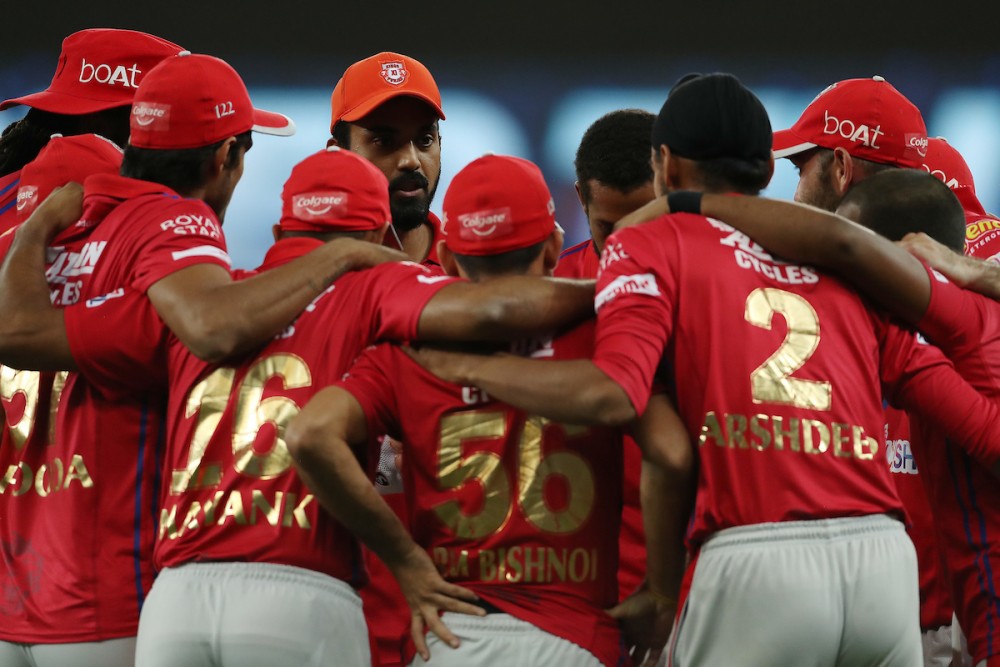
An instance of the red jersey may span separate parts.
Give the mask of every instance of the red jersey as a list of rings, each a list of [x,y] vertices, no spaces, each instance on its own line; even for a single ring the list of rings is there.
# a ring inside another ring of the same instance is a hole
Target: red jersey
[[[96,387],[75,372],[51,382],[46,375],[4,373],[8,431],[0,456],[5,499],[0,534],[7,574],[21,598],[0,628],[0,639],[18,642],[88,642],[136,635],[140,607],[153,579],[152,550],[158,518],[159,470],[164,444],[162,398],[152,389],[165,385],[166,362],[162,354],[163,327],[145,329],[141,321],[123,317],[109,325],[95,324],[95,334],[111,340],[126,334],[142,342],[135,349],[146,358],[145,373],[119,378],[117,383]],[[187,266],[207,262],[229,268],[221,228],[213,212],[203,202],[183,198],[161,185],[103,174],[86,180],[83,218],[58,238],[49,252],[47,275],[54,305],[95,304],[120,289],[146,290],[152,283]],[[54,432],[49,420],[56,404]]]
[[[618,665],[622,657],[618,625],[603,611],[616,603],[616,545],[605,536],[617,533],[621,506],[621,443],[616,429],[565,426],[534,417],[497,402],[475,388],[448,384],[430,375],[396,347],[385,345],[366,352],[341,384],[357,398],[364,409],[371,434],[387,433],[403,442],[403,485],[411,511],[410,525],[415,541],[427,550],[446,579],[467,587],[497,608],[585,648],[606,665]],[[538,350],[554,358],[586,358],[592,349],[592,325],[583,325]]]
[[[886,414],[885,451],[897,492],[907,514],[907,531],[916,549],[919,579],[920,609],[920,623],[922,630],[927,631],[950,625],[954,609],[952,603],[943,560],[944,556],[935,525],[935,518],[924,485],[923,476],[918,468],[913,451],[917,447],[911,447],[910,420],[905,412],[888,406]]]
[[[1000,483],[987,468],[950,443],[944,446],[928,447],[916,452],[946,559],[946,568],[959,622],[968,639],[970,651],[975,662],[1000,655],[1000,511]],[[980,391],[995,398],[1000,397],[1000,305],[986,297],[961,289],[932,271],[932,299],[919,328],[944,350],[965,378]],[[943,436],[925,427],[922,437],[943,440]]]
[[[689,529],[689,543],[695,547],[714,532],[730,527],[780,521],[903,513],[887,467],[878,455],[884,424],[881,383],[894,403],[907,408],[920,397],[930,413],[967,441],[988,449],[991,444],[985,432],[999,428],[974,412],[979,409],[995,414],[996,408],[963,383],[939,352],[870,312],[861,299],[838,280],[810,268],[776,260],[760,246],[725,223],[694,215],[674,214],[616,233],[606,244],[597,289],[598,331],[595,364],[623,388],[638,412],[644,410],[653,377],[663,358],[676,379],[679,414],[698,441],[700,463],[695,513]],[[956,401],[960,393],[969,405]]]
[[[594,279],[598,276],[600,258],[595,249],[592,238],[564,250],[554,271],[554,277],[581,279]]]
[[[641,450],[632,438],[626,435],[624,441],[623,507],[619,540],[619,600],[633,593],[645,577],[646,571],[646,548],[640,496],[640,485],[642,458]],[[591,240],[589,239],[563,251],[554,272],[555,277],[581,279],[596,279],[599,269],[599,257]]]
[[[17,170],[0,178],[0,235],[17,225],[16,209],[18,189],[20,181],[20,170]]]
[[[295,471],[282,436],[287,424],[316,391],[340,379],[361,350],[378,339],[406,340],[415,337],[418,318],[426,301],[454,279],[435,278],[417,264],[389,264],[343,276],[301,313],[298,319],[257,354],[235,365],[212,365],[199,360],[174,338],[170,344],[168,430],[158,534],[154,557],[157,568],[174,567],[197,561],[244,561],[292,565],[318,571],[359,586],[365,581],[354,538],[322,511]],[[105,340],[92,324],[98,308],[67,310],[67,331],[82,374],[95,385],[113,384],[118,377],[144,372],[143,366],[134,364],[132,344]],[[316,239],[294,238],[277,242],[268,252],[263,270],[281,265],[321,245]]]

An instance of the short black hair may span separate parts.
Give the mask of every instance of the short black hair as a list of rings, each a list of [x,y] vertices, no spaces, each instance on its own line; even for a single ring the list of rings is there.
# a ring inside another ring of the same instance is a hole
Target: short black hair
[[[650,164],[651,134],[655,117],[652,113],[639,109],[624,109],[611,112],[596,120],[585,132],[576,153],[574,164],[578,183],[585,202],[589,202],[591,194],[589,188],[592,179],[621,192],[628,193],[652,180],[653,174]]]
[[[963,252],[965,243],[965,216],[962,206],[956,196],[943,182],[920,169],[885,169],[865,179],[850,189],[842,201],[841,206],[852,203],[858,208],[860,224],[893,241],[899,240],[908,233],[923,232],[955,251]]]
[[[471,280],[475,281],[485,278],[506,275],[523,275],[541,253],[546,241],[542,241],[536,244],[523,248],[493,255],[462,255],[454,252],[455,259]]]
[[[331,136],[336,142],[338,146],[346,150],[350,150],[351,136],[351,128],[352,124],[346,121],[338,120],[334,125],[331,132]]]
[[[198,188],[205,182],[209,164],[215,153],[224,142],[224,140],[208,146],[188,149],[165,150],[138,148],[131,145],[125,148],[120,174],[130,178],[153,182],[166,186],[178,193],[184,195]],[[226,157],[225,168],[233,168],[239,163],[239,156],[249,150],[252,146],[251,131],[236,136],[236,142]]]
[[[726,191],[749,195],[758,195],[768,184],[772,174],[770,160],[722,157],[708,160],[695,161],[696,167],[700,171],[702,184],[706,190],[719,192]]]

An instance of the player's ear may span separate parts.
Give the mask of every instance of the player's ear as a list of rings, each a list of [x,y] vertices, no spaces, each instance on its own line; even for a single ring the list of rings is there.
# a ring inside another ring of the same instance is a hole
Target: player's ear
[[[371,231],[371,239],[365,239],[377,244],[382,244],[391,222],[387,221],[383,226],[378,229]]]
[[[337,140],[332,136],[327,140],[326,145],[327,148],[335,146],[339,146],[339,144]]]
[[[857,166],[852,157],[843,147],[834,148],[833,161],[830,171],[831,177],[833,181],[832,185],[838,193],[842,196],[848,191],[856,179],[859,175]]]
[[[583,195],[580,185],[579,181],[575,181],[574,185],[578,199],[583,209],[586,214],[587,208],[587,203]]]
[[[546,240],[542,251],[544,272],[545,275],[551,275],[558,263],[562,251],[564,240],[564,234],[562,229],[557,222],[556,227]]]

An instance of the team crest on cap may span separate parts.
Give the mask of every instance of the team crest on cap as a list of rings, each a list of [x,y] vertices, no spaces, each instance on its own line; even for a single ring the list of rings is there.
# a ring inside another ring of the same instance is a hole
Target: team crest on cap
[[[38,192],[37,186],[28,185],[20,187],[17,193],[16,204],[16,210],[21,211],[25,209],[30,203],[33,207],[33,201],[36,197]]]
[[[403,84],[408,79],[409,73],[402,61],[384,61],[380,62],[381,68],[380,74],[387,83],[397,86]]]
[[[347,211],[348,193],[340,191],[318,191],[294,196],[292,200],[293,215],[297,218],[303,220],[330,216],[337,217],[344,217]]]
[[[498,237],[507,235],[513,230],[511,210],[508,206],[503,208],[479,211],[461,215],[458,218],[461,239],[474,240],[487,237]]]
[[[136,102],[132,108],[132,122],[137,126],[145,130],[165,131],[169,129],[170,105],[161,104],[146,102]]]

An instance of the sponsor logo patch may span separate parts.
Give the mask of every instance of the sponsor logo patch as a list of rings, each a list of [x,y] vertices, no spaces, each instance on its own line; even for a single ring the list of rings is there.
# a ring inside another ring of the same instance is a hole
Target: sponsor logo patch
[[[111,86],[119,86],[134,89],[138,86],[137,77],[143,73],[134,62],[129,68],[122,64],[114,65],[103,63],[89,63],[83,57],[79,79],[79,83],[89,83],[93,82]]]
[[[926,157],[926,154],[929,143],[926,135],[914,133],[908,133],[904,135],[904,141],[907,149],[915,150],[921,157]]]
[[[389,84],[397,86],[402,85],[408,79],[409,73],[402,61],[386,61],[380,62],[381,68],[380,73],[383,79]]]
[[[509,235],[513,230],[511,210],[508,206],[503,208],[478,211],[458,216],[459,235],[461,239],[474,240],[485,238],[498,238]]]
[[[36,200],[38,192],[37,186],[26,185],[19,188],[16,201],[16,211],[24,211],[27,206],[29,211],[34,208],[37,203]]]
[[[595,296],[595,310],[599,311],[603,306],[622,295],[629,294],[636,294],[657,297],[661,295],[654,275],[649,273],[623,276],[616,278]]]
[[[824,113],[824,134],[833,135],[838,135],[850,141],[858,143],[875,150],[879,150],[878,140],[884,133],[877,124],[874,129],[866,124],[855,122],[849,119],[840,119],[832,115],[827,109]],[[924,137],[924,149],[926,149],[926,137]]]
[[[347,213],[348,193],[339,191],[317,191],[294,196],[292,200],[293,215],[300,219],[312,219],[326,217],[343,218]]]
[[[145,102],[139,102],[133,105],[132,112],[133,122],[138,126],[146,130],[159,131],[169,131],[170,105],[160,104]]]
[[[1000,230],[1000,220],[996,220],[986,218],[966,225],[966,239],[970,242],[975,241],[985,234]]]

